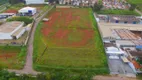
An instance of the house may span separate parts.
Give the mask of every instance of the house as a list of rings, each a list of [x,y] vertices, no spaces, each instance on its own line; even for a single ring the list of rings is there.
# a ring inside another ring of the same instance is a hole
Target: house
[[[25,0],[26,4],[44,4],[45,0]]]
[[[36,8],[30,7],[25,7],[21,9],[18,11],[19,14],[24,16],[27,15],[32,15],[36,14],[36,10],[37,12]]]
[[[23,33],[24,35],[25,29],[23,26],[24,26],[24,22],[14,21],[10,22],[7,22],[1,25],[0,26],[0,40],[9,40],[16,39],[20,38]]]

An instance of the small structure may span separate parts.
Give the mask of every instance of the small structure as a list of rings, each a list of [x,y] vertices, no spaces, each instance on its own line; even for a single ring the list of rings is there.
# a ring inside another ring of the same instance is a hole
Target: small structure
[[[1,13],[0,15],[0,19],[4,19],[16,16],[16,14],[14,13]]]
[[[46,22],[50,20],[51,19],[45,18],[43,18],[43,21]]]
[[[36,8],[30,7],[25,7],[21,9],[17,12],[21,15],[26,16],[30,16],[36,14],[36,10],[37,12]]]
[[[24,34],[25,30],[24,26],[23,28],[24,22],[14,21],[12,22],[8,22],[1,25],[0,26],[0,40],[4,40],[17,39],[20,37],[21,37],[22,34]]]
[[[106,53],[110,55],[111,56],[117,56],[125,54],[123,50],[122,52],[122,50],[115,47],[107,47],[106,49]]]

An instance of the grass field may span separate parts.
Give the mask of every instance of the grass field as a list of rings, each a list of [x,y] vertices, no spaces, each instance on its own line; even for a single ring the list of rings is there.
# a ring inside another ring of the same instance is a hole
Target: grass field
[[[137,4],[135,5],[142,4],[142,0],[125,0],[131,4]]]
[[[99,14],[109,14],[122,15],[135,15],[140,16],[140,14],[139,14],[135,11],[123,10],[103,10],[96,12]]]
[[[34,45],[34,67],[36,70],[43,71],[54,69],[97,69],[98,71],[105,70],[107,73],[107,63],[105,55],[103,48],[102,42],[100,36],[98,32],[97,26],[92,13],[92,10],[88,8],[66,8],[64,9],[53,9],[47,16],[50,20],[47,22],[41,22],[38,27],[35,34]],[[47,50],[46,48],[47,46]]]
[[[26,47],[20,47],[16,46],[18,47],[14,46],[16,47],[6,46],[0,46],[0,66],[1,68],[16,69],[22,69],[24,65],[25,61],[26,53]]]

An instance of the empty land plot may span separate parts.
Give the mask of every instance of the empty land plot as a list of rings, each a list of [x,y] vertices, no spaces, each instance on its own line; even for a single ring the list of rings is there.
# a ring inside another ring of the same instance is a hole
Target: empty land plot
[[[13,69],[22,69],[24,65],[25,61],[26,53],[26,47],[22,47],[16,46],[15,47],[9,46],[0,46],[0,67],[4,68]]]
[[[53,9],[47,16],[50,20],[47,22],[40,23],[36,31],[34,43],[34,67],[36,70],[40,70],[45,71],[45,69],[56,68],[65,68],[63,69],[70,68],[75,68],[96,69],[100,68],[104,70],[107,70],[107,63],[105,55],[99,33],[98,32],[95,20],[94,19],[92,12],[92,10],[88,8],[67,8],[61,9],[63,8],[59,8],[57,9]],[[47,46],[47,50],[46,48]]]

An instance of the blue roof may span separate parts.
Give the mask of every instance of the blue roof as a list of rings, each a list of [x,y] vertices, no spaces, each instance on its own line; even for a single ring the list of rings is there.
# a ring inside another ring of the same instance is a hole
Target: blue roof
[[[137,49],[142,49],[142,45],[138,45],[140,46],[136,46]]]

